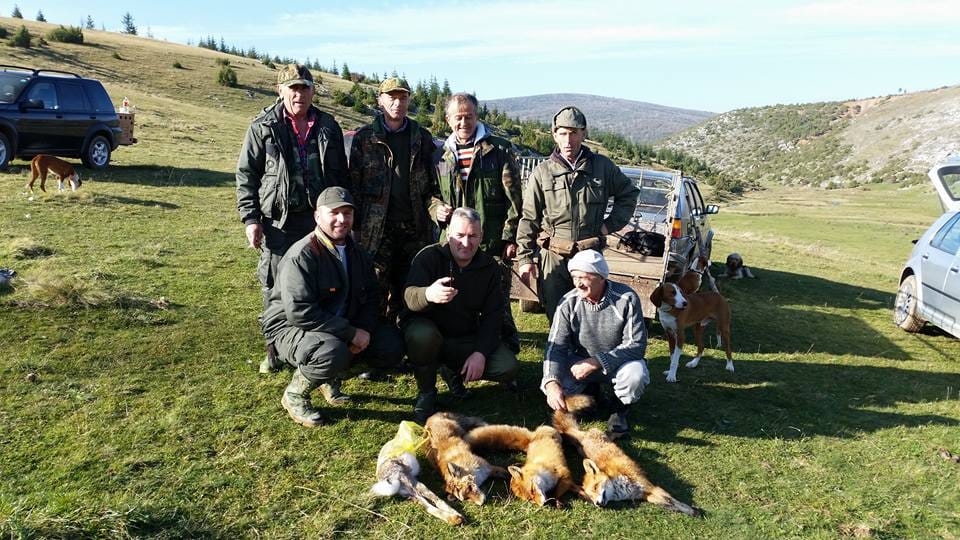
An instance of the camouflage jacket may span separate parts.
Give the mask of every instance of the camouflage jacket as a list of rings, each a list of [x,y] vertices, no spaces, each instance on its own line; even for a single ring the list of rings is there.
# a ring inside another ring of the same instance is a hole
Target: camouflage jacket
[[[289,196],[292,189],[289,162],[299,159],[295,141],[283,117],[283,105],[279,102],[267,108],[253,120],[247,131],[238,159],[236,177],[237,205],[241,221],[246,224],[259,223],[265,218],[277,221],[278,228],[283,228],[289,212]],[[346,161],[341,127],[331,115],[312,107],[316,113],[317,153],[321,175],[312,191],[335,185],[346,186],[347,180]],[[309,201],[312,208],[316,201]]]
[[[518,167],[509,141],[490,134],[482,123],[478,123],[474,146],[474,156],[465,185],[462,181],[457,163],[456,136],[452,133],[445,143],[437,166],[439,178],[441,195],[445,203],[455,208],[463,206],[476,209],[481,217],[483,237],[481,248],[484,252],[494,256],[500,256],[505,243],[516,243],[516,235],[521,209],[521,198],[522,192]]]
[[[583,145],[583,154],[573,170],[556,151],[546,160],[538,165],[527,180],[523,200],[523,209],[518,228],[518,259],[520,264],[530,263],[536,249],[536,241],[541,230],[560,239],[579,240],[599,236],[603,224],[611,234],[628,224],[635,210],[639,189],[611,160],[590,150]],[[613,197],[613,207],[608,217],[604,219],[608,200]]]
[[[383,237],[393,175],[393,154],[384,139],[385,129],[381,119],[377,118],[374,122],[358,130],[352,140],[349,163],[349,188],[356,202],[354,230],[359,233],[358,243],[371,253],[376,253]],[[417,236],[426,244],[434,241],[433,224],[431,219],[440,203],[436,169],[433,163],[434,146],[432,136],[412,119],[408,119],[411,136],[409,188]]]

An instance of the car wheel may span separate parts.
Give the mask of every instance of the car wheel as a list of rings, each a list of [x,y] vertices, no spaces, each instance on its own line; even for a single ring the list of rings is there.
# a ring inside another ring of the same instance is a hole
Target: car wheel
[[[6,170],[12,157],[12,151],[9,140],[4,133],[0,133],[0,170]]]
[[[109,163],[111,155],[111,145],[105,137],[97,135],[91,140],[83,154],[82,159],[85,166],[92,169],[104,169]]]
[[[528,300],[520,299],[519,302],[520,311],[524,313],[537,313],[544,312],[539,302],[534,300]]]
[[[893,315],[895,324],[907,332],[916,332],[920,330],[925,322],[918,314],[918,299],[916,294],[917,288],[916,279],[914,275],[908,275],[901,283],[895,300],[894,313]]]

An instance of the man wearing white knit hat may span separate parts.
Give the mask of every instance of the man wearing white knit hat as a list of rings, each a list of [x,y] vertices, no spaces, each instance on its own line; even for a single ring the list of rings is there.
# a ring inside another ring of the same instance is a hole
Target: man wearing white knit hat
[[[544,362],[541,388],[547,398],[548,405],[555,410],[565,410],[565,396],[582,393],[595,393],[613,409],[607,428],[616,435],[624,434],[628,430],[627,413],[629,406],[638,400],[649,381],[649,373],[644,357],[647,339],[640,299],[636,292],[628,286],[608,279],[609,268],[602,254],[592,249],[577,252],[566,265],[575,287],[561,299],[551,326]]]

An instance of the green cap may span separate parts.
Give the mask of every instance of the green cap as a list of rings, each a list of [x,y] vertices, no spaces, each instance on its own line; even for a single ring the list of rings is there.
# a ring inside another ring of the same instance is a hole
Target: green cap
[[[409,86],[405,80],[397,77],[392,77],[384,80],[379,86],[379,93],[383,94],[392,92],[393,91],[403,91],[409,93],[411,92]]]
[[[553,131],[561,127],[566,128],[587,129],[587,124],[585,116],[577,107],[569,106],[563,108],[555,114],[553,121]]]
[[[314,80],[312,75],[309,70],[305,66],[298,64],[288,64],[280,69],[278,73],[277,80],[278,85],[289,87],[296,85],[314,86]]]
[[[317,198],[316,205],[318,208],[322,206],[333,209],[348,205],[352,207],[355,207],[353,198],[349,191],[342,187],[335,186],[324,189]]]

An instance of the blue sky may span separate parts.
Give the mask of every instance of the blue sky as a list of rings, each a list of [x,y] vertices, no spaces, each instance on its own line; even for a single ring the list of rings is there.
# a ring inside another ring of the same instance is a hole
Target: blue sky
[[[411,79],[447,78],[454,90],[474,91],[482,99],[562,92],[588,93],[717,112],[748,106],[852,99],[960,84],[960,5],[955,0],[717,1],[500,1],[372,1],[279,3],[269,9],[263,1],[71,1],[17,2],[25,17],[32,19],[41,8],[48,21],[76,25],[88,15],[109,30],[118,30],[124,11],[131,12],[142,36],[149,30],[155,38],[185,43],[209,34],[242,48],[253,46],[275,55],[316,59],[325,65],[347,62],[352,70],[381,73],[396,70]],[[9,15],[14,3],[0,3],[0,14]]]

